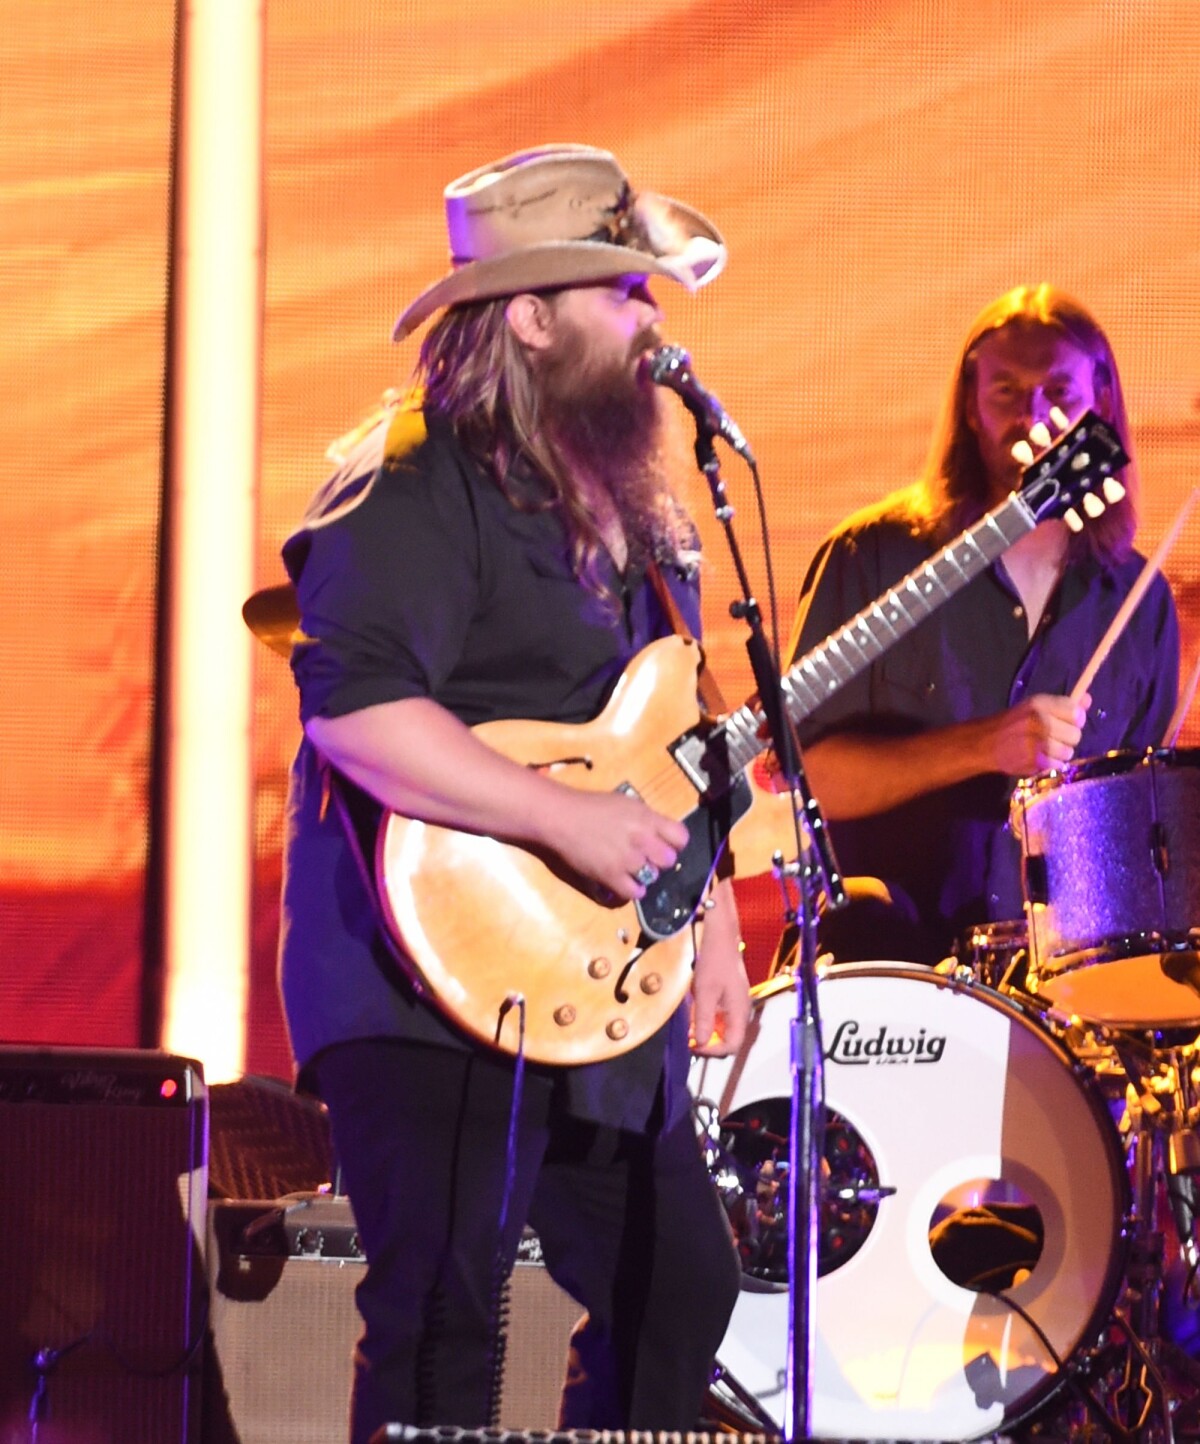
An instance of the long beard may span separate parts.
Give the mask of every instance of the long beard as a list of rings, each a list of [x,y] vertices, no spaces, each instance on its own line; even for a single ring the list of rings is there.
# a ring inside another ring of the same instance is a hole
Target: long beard
[[[572,472],[584,474],[586,491],[597,486],[607,493],[618,514],[632,556],[652,556],[661,545],[672,498],[668,459],[670,433],[663,391],[641,379],[626,358],[618,364],[592,356],[584,337],[571,332],[542,370],[541,416],[547,432]],[[645,341],[639,338],[634,355],[644,349]]]

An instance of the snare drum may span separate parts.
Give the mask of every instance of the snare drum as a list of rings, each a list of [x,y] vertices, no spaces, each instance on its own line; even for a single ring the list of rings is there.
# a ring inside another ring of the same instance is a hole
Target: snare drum
[[[1012,821],[1022,849],[1026,909],[1030,938],[1029,990],[1083,1019],[1127,1027],[1154,1027],[1166,1024],[1200,1025],[1200,751],[1163,749],[1145,753],[1115,752],[1024,781],[1013,794]]]
[[[1122,1224],[1129,1194],[1116,1132],[1097,1087],[1072,1066],[1071,1054],[1019,1005],[982,987],[900,962],[837,966],[819,984],[830,1122],[826,1137],[821,1272],[815,1302],[812,1432],[818,1437],[962,1440],[984,1437],[1026,1415],[1053,1392],[1061,1377],[1044,1340],[1004,1298],[957,1283],[939,1263],[931,1235],[944,1236],[947,1212],[997,1200],[1019,1212],[1025,1246],[999,1284],[1035,1323],[1061,1361],[1091,1343],[1113,1305],[1123,1272]],[[789,1038],[795,1006],[793,980],[781,977],[759,988],[748,1042],[735,1060],[696,1060],[691,1079],[699,1115],[717,1118],[706,1139],[710,1168],[730,1216],[743,1258],[743,1287],[717,1358],[723,1370],[784,1428],[788,1306],[781,1182],[786,1176],[790,1099]],[[976,1272],[997,1277],[989,1257]]]

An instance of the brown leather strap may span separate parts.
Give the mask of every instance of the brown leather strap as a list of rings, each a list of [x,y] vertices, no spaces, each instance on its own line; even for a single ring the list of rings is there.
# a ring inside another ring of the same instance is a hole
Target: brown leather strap
[[[663,575],[660,566],[652,560],[646,569],[663,610],[676,634],[687,641],[696,642]],[[709,716],[718,717],[725,715],[728,709],[715,678],[707,667],[701,650],[702,661],[697,680],[697,692],[703,709]]]

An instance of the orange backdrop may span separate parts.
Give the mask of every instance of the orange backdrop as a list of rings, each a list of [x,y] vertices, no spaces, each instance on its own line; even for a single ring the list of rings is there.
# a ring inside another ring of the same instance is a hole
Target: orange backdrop
[[[912,477],[966,324],[982,303],[1019,281],[1048,279],[1078,293],[1107,324],[1121,362],[1145,479],[1142,549],[1163,534],[1200,471],[1200,349],[1198,309],[1200,11],[1188,0],[1147,0],[1136,7],[953,0],[778,3],[731,0],[523,0],[294,0],[268,7],[265,332],[260,581],[279,579],[278,547],[324,472],[323,449],[411,367],[416,342],[389,346],[393,315],[446,265],[440,188],[461,171],[530,143],[577,139],[615,149],[634,181],[682,197],[717,219],[731,247],[728,272],[697,299],[661,291],[670,336],[692,349],[698,372],[737,418],[761,461],[784,630],[812,547],[841,515]],[[0,579],[9,620],[10,683],[0,709],[0,923],[5,971],[0,1034],[116,1044],[136,1037],[162,381],[172,6],[113,0],[98,13],[78,0],[0,0],[0,282],[7,487],[9,563]],[[256,682],[257,870],[249,1068],[286,1075],[289,1064],[272,981],[285,769],[297,734],[287,668],[263,652]],[[708,655],[729,697],[750,690],[740,631],[726,617],[733,579],[703,494],[694,496],[712,561],[707,587]],[[1179,542],[1167,567],[1185,620],[1185,666],[1200,646],[1200,521]],[[742,887],[753,969],[764,970],[780,926],[773,890],[760,882]],[[763,553],[745,472],[729,462],[725,471],[755,586],[764,599]]]

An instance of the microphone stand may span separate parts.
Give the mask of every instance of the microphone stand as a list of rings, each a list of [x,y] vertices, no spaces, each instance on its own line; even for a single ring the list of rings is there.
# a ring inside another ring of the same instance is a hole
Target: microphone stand
[[[713,443],[715,431],[711,413],[684,400],[698,425],[694,454],[711,490],[715,514],[724,530],[743,597],[729,606],[731,615],[745,620],[750,630],[747,651],[772,746],[799,812],[794,811],[797,853],[798,939],[795,987],[796,1009],[791,1042],[792,1099],[788,1191],[789,1257],[789,1359],[785,1439],[795,1441],[811,1439],[816,1288],[818,1271],[821,1166],[824,1143],[824,1065],[816,987],[816,953],[817,898],[823,882],[829,906],[838,908],[846,901],[842,881],[823,818],[804,777],[798,740],[784,700],[779,673],[763,631],[761,613],[752,593],[732,524],[734,512],[728,502]],[[810,842],[803,843],[802,814]]]

